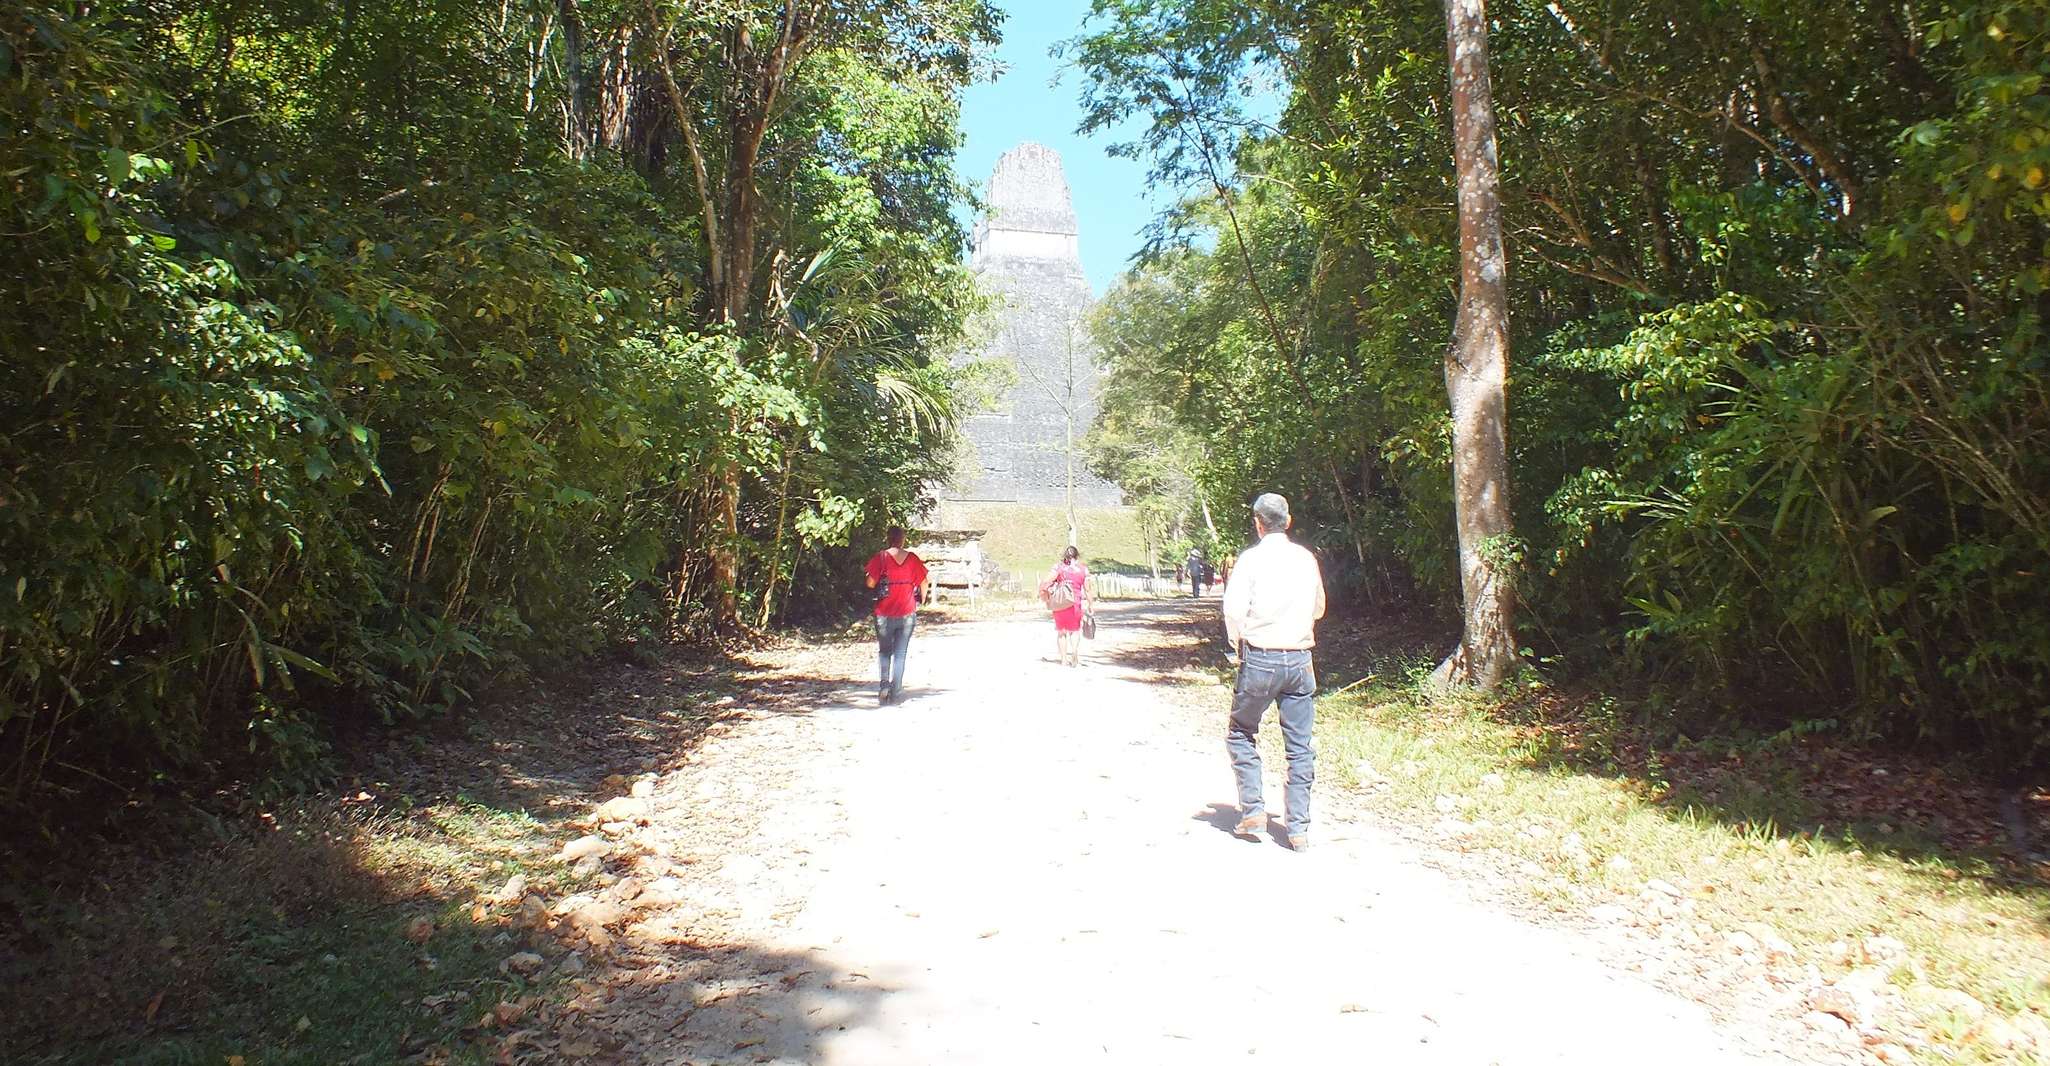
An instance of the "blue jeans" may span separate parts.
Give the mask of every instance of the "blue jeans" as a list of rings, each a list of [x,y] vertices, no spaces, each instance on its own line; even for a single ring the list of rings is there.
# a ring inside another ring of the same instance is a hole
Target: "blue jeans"
[[[1315,754],[1312,739],[1316,682],[1310,650],[1269,651],[1246,647],[1242,652],[1226,741],[1234,773],[1242,816],[1256,814],[1264,809],[1264,790],[1257,741],[1261,720],[1269,704],[1278,705],[1287,758],[1286,823],[1289,836],[1306,835],[1310,822],[1309,813]]]
[[[915,613],[899,616],[875,616],[878,639],[879,674],[879,689],[885,694],[894,694],[902,686],[909,646],[916,619]]]

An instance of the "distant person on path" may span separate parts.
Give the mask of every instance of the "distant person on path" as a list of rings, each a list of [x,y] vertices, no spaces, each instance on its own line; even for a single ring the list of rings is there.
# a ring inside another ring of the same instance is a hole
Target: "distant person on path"
[[[1079,549],[1071,544],[1064,551],[1060,562],[1053,567],[1040,589],[1042,599],[1051,610],[1057,638],[1057,662],[1070,666],[1079,666],[1083,621],[1091,606],[1087,584],[1088,570],[1079,560]],[[1064,595],[1056,589],[1066,589]]]
[[[878,706],[890,703],[900,694],[916,613],[928,590],[928,570],[918,556],[905,547],[905,530],[893,525],[887,532],[887,548],[870,558],[866,566],[866,583],[877,595],[874,611],[878,641],[879,667]]]
[[[1233,580],[1227,583],[1222,608],[1229,642],[1238,654],[1238,672],[1227,735],[1227,747],[1236,781],[1241,816],[1235,831],[1243,835],[1256,834],[1265,825],[1263,780],[1257,742],[1262,717],[1270,704],[1277,704],[1287,755],[1286,828],[1289,847],[1299,851],[1307,848],[1315,752],[1312,737],[1316,684],[1312,656],[1315,621],[1323,616],[1327,602],[1317,557],[1286,536],[1292,521],[1286,498],[1270,492],[1253,501],[1253,520],[1259,543],[1239,554]]]
[[[1202,590],[1203,576],[1206,565],[1201,548],[1191,548],[1185,561],[1186,572],[1192,597],[1200,597]]]

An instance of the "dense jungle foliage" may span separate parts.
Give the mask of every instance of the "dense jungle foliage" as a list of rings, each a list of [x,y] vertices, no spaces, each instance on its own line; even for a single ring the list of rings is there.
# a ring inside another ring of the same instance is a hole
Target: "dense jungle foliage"
[[[336,715],[410,716],[444,707],[490,680],[570,653],[833,606],[837,547],[911,509],[922,481],[947,468],[954,351],[977,300],[962,268],[953,166],[960,89],[985,65],[997,18],[981,0],[809,0],[701,5],[665,0],[139,0],[49,0],[0,8],[0,354],[0,804],[45,804],[93,776],[135,782],[137,770],[190,777],[234,761],[295,773],[316,767]]]
[[[1519,565],[1523,638],[1546,663],[1632,665],[1659,688],[1649,706],[1671,730],[1836,729],[1855,740],[1884,736],[2013,768],[2050,763],[2050,277],[2050,5],[2037,0],[1496,0],[1488,5],[1511,270],[1510,462],[1517,536],[1500,550]],[[1108,297],[1098,328],[1109,372],[1096,464],[1166,516],[1186,507],[1190,485],[1222,515],[1262,488],[1288,492],[1331,568],[1359,601],[1457,604],[1445,391],[1440,369],[1458,282],[1443,4],[1438,0],[1242,4],[1228,0],[1101,0],[1069,54],[1089,76],[1093,124],[1140,119],[1144,133],[1127,147],[1191,197],[1160,221],[1152,255]]]

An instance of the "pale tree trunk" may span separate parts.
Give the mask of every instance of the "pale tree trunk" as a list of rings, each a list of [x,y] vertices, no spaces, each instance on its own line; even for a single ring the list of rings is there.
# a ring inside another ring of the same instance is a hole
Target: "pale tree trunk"
[[[1508,548],[1512,534],[1506,446],[1506,385],[1508,342],[1506,267],[1499,196],[1499,167],[1488,62],[1485,0],[1446,0],[1461,259],[1461,291],[1452,342],[1446,353],[1444,368],[1453,425],[1453,481],[1463,602],[1462,641],[1433,674],[1440,684],[1492,689],[1513,670],[1516,660],[1513,620],[1515,597]]]
[[[584,74],[585,29],[577,0],[559,0],[557,8],[562,28],[564,47],[563,65],[566,82],[566,108],[567,112],[565,138],[568,154],[575,159],[586,158],[590,144],[589,91]]]

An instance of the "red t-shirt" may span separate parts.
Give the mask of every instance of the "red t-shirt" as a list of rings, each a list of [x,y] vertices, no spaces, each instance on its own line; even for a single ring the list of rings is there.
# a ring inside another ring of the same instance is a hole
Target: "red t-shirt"
[[[878,552],[866,565],[867,576],[876,580],[879,590],[883,582],[888,581],[888,591],[877,603],[874,612],[876,616],[897,617],[912,614],[917,610],[916,590],[926,582],[928,570],[915,553],[907,551],[901,561],[894,559],[889,551]]]

